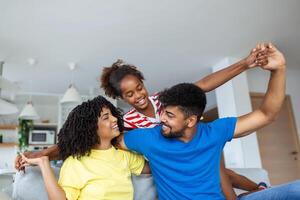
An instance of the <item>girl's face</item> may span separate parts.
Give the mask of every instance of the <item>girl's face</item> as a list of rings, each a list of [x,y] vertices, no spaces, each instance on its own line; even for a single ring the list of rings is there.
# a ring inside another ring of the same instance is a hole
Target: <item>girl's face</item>
[[[146,109],[149,104],[150,106],[150,103],[148,97],[148,93],[142,81],[141,81],[136,77],[132,75],[127,75],[121,80],[120,85],[121,92],[122,98],[125,101],[136,109],[138,110],[142,110]]]
[[[116,117],[112,115],[112,114],[109,108],[103,107],[100,116],[98,119],[98,124],[97,122],[98,128],[97,133],[101,140],[111,140],[116,137],[120,135],[120,133],[117,121],[118,121]]]

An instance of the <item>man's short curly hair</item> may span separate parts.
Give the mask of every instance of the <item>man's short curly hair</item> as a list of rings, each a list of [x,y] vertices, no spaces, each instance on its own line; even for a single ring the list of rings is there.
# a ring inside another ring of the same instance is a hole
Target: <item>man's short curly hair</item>
[[[72,156],[79,158],[86,155],[90,154],[92,148],[97,144],[101,143],[99,136],[97,135],[98,125],[97,125],[101,112],[104,107],[110,109],[112,115],[116,117],[120,132],[124,131],[123,130],[123,122],[120,111],[111,103],[108,100],[101,96],[99,96],[91,100],[84,102],[73,109],[68,116],[66,121],[60,130],[58,136],[58,145],[60,152],[59,154],[61,159],[65,160],[67,157]]]
[[[164,107],[171,106],[177,106],[181,109],[185,116],[186,117],[188,117],[192,115],[196,115],[198,120],[199,121],[202,115],[206,105],[206,97],[205,93],[202,89],[191,83],[180,83],[168,89],[167,89],[160,93],[159,98],[159,99]]]
[[[101,79],[101,87],[103,88],[106,95],[114,99],[118,98],[122,96],[120,88],[120,82],[124,77],[128,75],[132,75],[136,77],[142,82],[143,82],[144,78],[143,74],[134,66],[133,65],[125,64],[122,60],[118,60],[110,67],[105,67],[102,72]]]

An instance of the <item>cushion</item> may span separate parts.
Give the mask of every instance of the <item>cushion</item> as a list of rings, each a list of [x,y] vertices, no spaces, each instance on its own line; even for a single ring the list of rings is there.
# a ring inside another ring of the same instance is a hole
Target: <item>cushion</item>
[[[231,170],[235,171],[237,173],[246,177],[256,183],[263,182],[264,182],[269,186],[270,186],[270,182],[267,171],[261,168],[232,168]],[[237,195],[242,194],[240,193],[248,192],[243,190],[238,189],[234,189]]]
[[[27,167],[25,173],[23,172],[17,172],[15,176],[15,180],[13,186],[13,194],[12,196],[14,200],[35,200],[48,199],[48,197],[44,184],[43,178],[40,170],[38,166],[34,166],[36,167]],[[54,167],[53,169],[56,176],[58,179],[60,167],[58,168]]]

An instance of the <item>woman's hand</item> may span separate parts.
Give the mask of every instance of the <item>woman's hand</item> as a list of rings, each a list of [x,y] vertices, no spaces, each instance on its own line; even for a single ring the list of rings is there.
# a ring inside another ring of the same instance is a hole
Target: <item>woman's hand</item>
[[[26,156],[24,157],[31,158],[36,158],[41,157],[43,156],[41,152],[39,151],[35,152],[27,151],[23,153]],[[21,164],[22,160],[22,156],[21,155],[17,155],[17,157],[15,159],[15,167],[18,171],[25,170],[24,167],[23,168]]]
[[[27,157],[23,154],[21,154],[21,164],[20,168],[24,168],[26,166],[33,165],[33,166],[35,165],[40,166],[44,163],[49,163],[49,159],[48,156],[44,156],[35,158],[29,158]]]

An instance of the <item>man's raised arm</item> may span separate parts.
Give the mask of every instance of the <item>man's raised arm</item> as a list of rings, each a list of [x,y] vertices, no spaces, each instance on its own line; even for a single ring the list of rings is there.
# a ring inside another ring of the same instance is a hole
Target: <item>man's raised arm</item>
[[[285,96],[286,74],[286,66],[285,59],[282,53],[275,47],[271,44],[267,45],[263,44],[268,50],[268,64],[262,67],[263,68],[270,71],[271,73],[267,91],[265,95],[261,106],[256,110],[250,113],[245,115],[238,118],[235,130],[234,137],[241,137],[245,136],[258,129],[270,123],[275,120],[279,112],[284,101]]]

